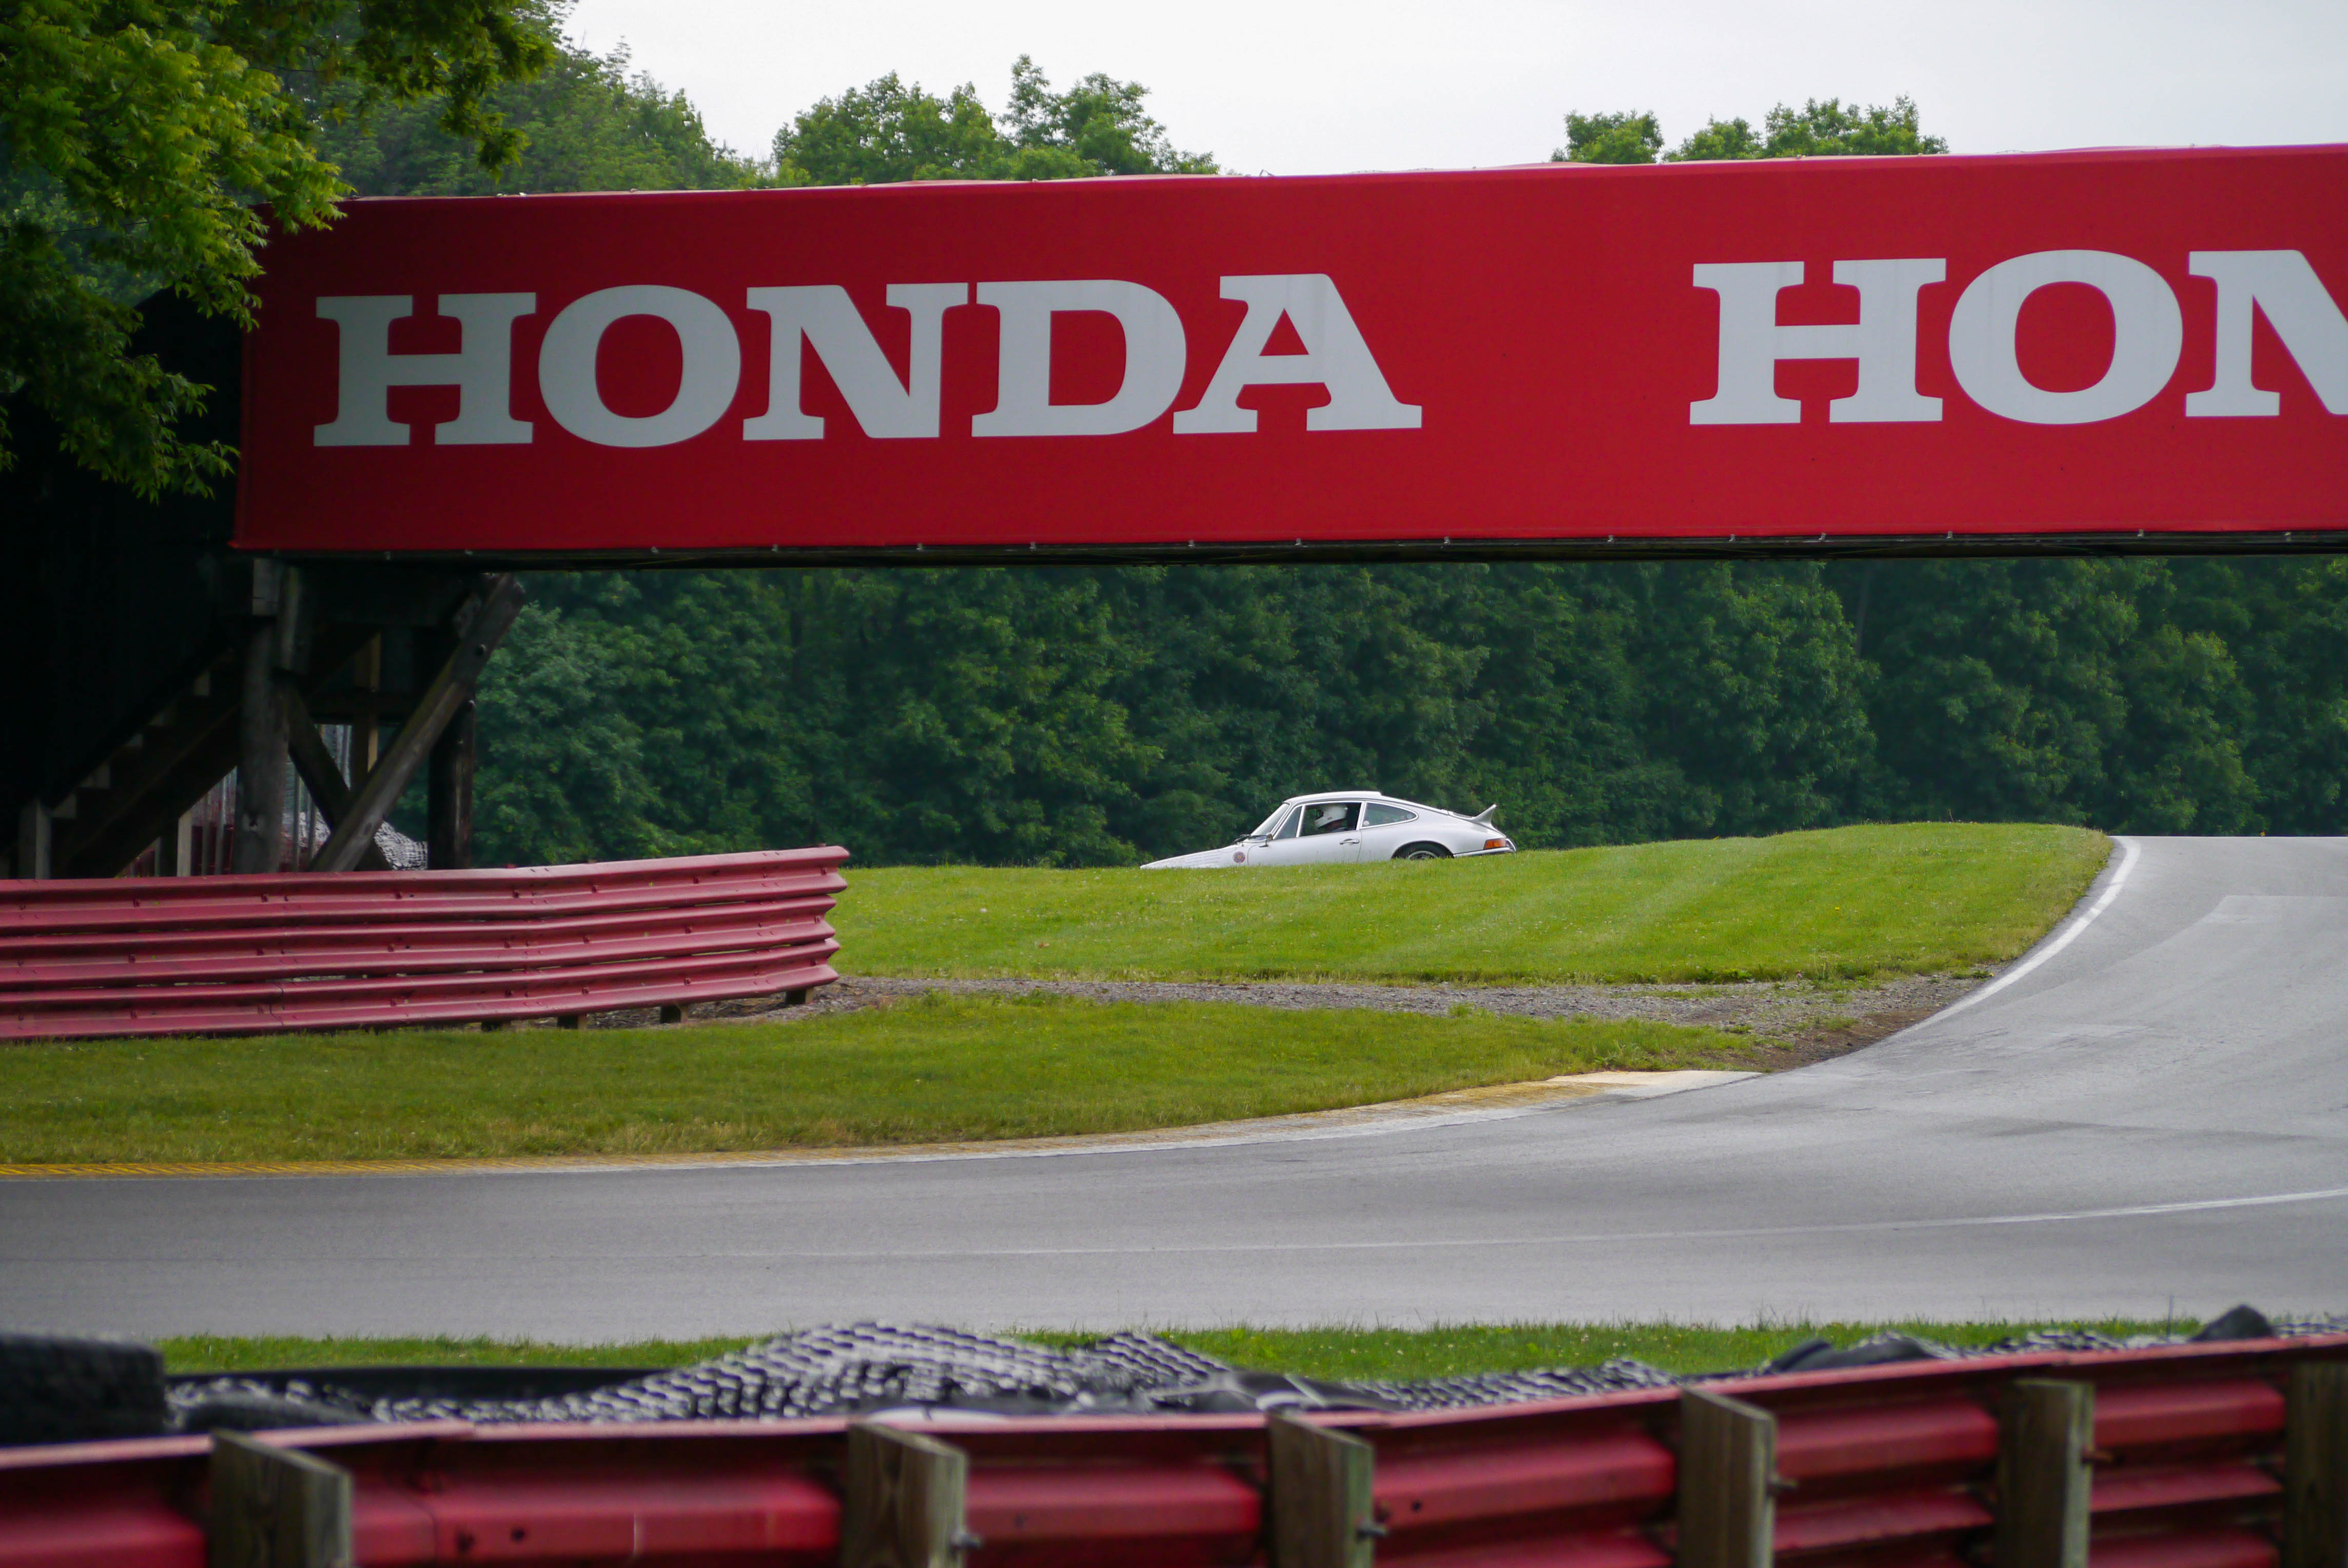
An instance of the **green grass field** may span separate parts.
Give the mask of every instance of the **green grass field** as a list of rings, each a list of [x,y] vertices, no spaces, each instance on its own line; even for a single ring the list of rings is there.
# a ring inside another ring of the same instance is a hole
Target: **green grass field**
[[[1167,1337],[1240,1366],[1325,1377],[1412,1379],[1475,1373],[1591,1365],[1626,1356],[1676,1373],[1751,1367],[1811,1337],[1823,1336],[1843,1346],[1888,1328],[1959,1346],[1984,1346],[2046,1325],[2036,1323],[1910,1323],[1772,1324],[1730,1328],[1661,1324],[1451,1326],[1421,1330],[1231,1328],[1168,1332]],[[754,1342],[746,1338],[635,1342],[587,1346],[488,1339],[326,1339],[197,1336],[159,1342],[173,1374],[355,1365],[560,1365],[666,1367],[705,1359]],[[2117,1337],[2192,1326],[2117,1320],[2051,1326],[2093,1328]],[[1064,1346],[1083,1344],[1090,1336],[1036,1332],[1021,1336]]]
[[[532,1154],[697,1152],[1122,1131],[1344,1107],[1587,1070],[1739,1065],[1741,1042],[1720,1032],[1644,1022],[1549,1021],[1473,1013],[1442,1018],[1368,1011],[1286,1011],[1229,1004],[1111,1004],[1061,998],[929,995],[896,1005],[793,1022],[653,1030],[431,1031],[17,1045],[0,1049],[0,1163],[381,1159]]]
[[[2091,830],[2042,825],[1914,824],[1557,851],[1452,861],[1225,872],[1076,871],[947,867],[854,869],[834,920],[841,934],[843,973],[934,976],[1033,975],[1164,979],[1315,977],[1391,981],[1647,983],[1797,977],[1838,981],[1881,974],[1961,972],[2013,958],[2044,934],[2082,893],[2106,860],[2110,841]]]

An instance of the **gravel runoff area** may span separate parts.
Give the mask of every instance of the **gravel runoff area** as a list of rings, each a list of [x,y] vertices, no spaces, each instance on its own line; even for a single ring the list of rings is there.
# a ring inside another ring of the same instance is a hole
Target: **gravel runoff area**
[[[1104,1001],[1229,1003],[1304,1010],[1359,1008],[1444,1016],[1465,1008],[1542,1018],[1641,1019],[1716,1028],[1746,1038],[1747,1066],[1770,1070],[1823,1060],[1875,1042],[1946,1006],[1984,982],[1982,975],[1906,976],[1877,985],[1821,985],[1801,981],[1643,985],[1388,985],[1288,981],[1235,982],[1129,982],[1021,978],[935,979],[859,975],[817,990],[805,1006],[785,1007],[778,998],[754,998],[695,1008],[691,1021],[793,1021],[891,1003],[925,992],[1013,995],[1048,994]],[[652,1026],[657,1016],[648,1009],[596,1015],[594,1026]]]

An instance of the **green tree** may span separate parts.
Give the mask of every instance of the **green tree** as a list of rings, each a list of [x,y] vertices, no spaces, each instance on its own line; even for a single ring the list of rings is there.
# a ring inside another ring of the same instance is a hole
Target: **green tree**
[[[494,167],[520,144],[489,101],[500,84],[530,76],[551,58],[551,15],[533,0],[17,0],[0,14],[0,387],[56,424],[65,450],[82,465],[151,496],[170,489],[199,489],[227,472],[232,453],[182,438],[176,427],[208,391],[128,348],[139,319],[134,301],[159,288],[173,289],[207,314],[249,322],[266,203],[281,227],[318,227],[331,221],[342,186],[318,146],[324,122],[350,107],[438,97],[440,125]],[[0,423],[0,462],[9,459],[11,435]]]
[[[1009,106],[1002,119],[1004,134],[1024,152],[1061,152],[1078,160],[1086,172],[1098,174],[1216,173],[1219,170],[1212,157],[1174,150],[1166,129],[1143,108],[1147,89],[1136,82],[1120,83],[1101,73],[1087,74],[1064,93],[1054,94],[1045,75],[1024,55],[1014,63]]]
[[[892,72],[868,85],[820,101],[776,135],[773,150],[779,179],[785,183],[868,184],[918,180],[987,179],[1003,156],[1003,139],[989,113],[969,85],[956,88],[944,100],[903,84]]]
[[[1838,98],[1809,99],[1799,111],[1783,103],[1770,110],[1759,134],[1746,119],[1712,120],[1664,157],[1673,161],[1826,156],[1890,156],[1947,153],[1945,139],[1921,133],[1916,105],[1903,95],[1890,106],[1846,106]]]
[[[467,140],[447,129],[439,100],[370,105],[325,124],[320,146],[358,195],[442,196],[554,191],[722,189],[761,183],[765,174],[757,163],[710,140],[699,113],[683,93],[667,91],[647,75],[630,73],[624,49],[601,58],[564,39],[545,69],[530,79],[505,84],[491,95],[489,107],[521,139],[510,161],[486,167]]]
[[[1058,94],[1028,57],[1015,61],[1008,108],[1001,117],[991,116],[970,84],[956,88],[943,98],[901,82],[894,73],[819,102],[777,134],[773,149],[775,179],[783,184],[868,184],[915,180],[1038,180],[1147,173],[1216,173],[1212,158],[1176,150],[1163,127],[1145,111],[1146,88],[1094,73]]]
[[[1663,139],[1655,116],[1651,112],[1625,111],[1588,115],[1570,110],[1565,117],[1569,145],[1552,151],[1551,160],[1624,165],[1653,164],[1663,148]]]
[[[1664,156],[1665,161],[1732,160],[1769,157],[1765,136],[1756,132],[1750,122],[1740,116],[1726,120],[1712,119]]]

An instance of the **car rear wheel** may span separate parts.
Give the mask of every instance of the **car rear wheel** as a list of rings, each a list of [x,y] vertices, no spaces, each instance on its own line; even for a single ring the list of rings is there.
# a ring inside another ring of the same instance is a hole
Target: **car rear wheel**
[[[1426,842],[1416,842],[1405,846],[1396,851],[1392,858],[1398,861],[1428,861],[1453,858],[1451,852],[1440,844]]]

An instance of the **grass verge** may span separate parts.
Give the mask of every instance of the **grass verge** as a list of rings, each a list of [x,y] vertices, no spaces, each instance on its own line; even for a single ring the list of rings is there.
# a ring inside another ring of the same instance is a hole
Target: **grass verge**
[[[1594,1364],[1618,1357],[1632,1357],[1673,1372],[1689,1373],[1753,1367],[1815,1336],[1845,1345],[1889,1328],[1958,1346],[1983,1346],[2043,1326],[2085,1327],[2119,1336],[2191,1326],[2114,1319],[2086,1323],[1787,1323],[1728,1328],[1666,1324],[1462,1325],[1416,1330],[1315,1328],[1282,1330],[1239,1327],[1167,1333],[1169,1339],[1241,1366],[1323,1377],[1407,1379]],[[382,1339],[194,1336],[158,1341],[172,1374],[358,1365],[558,1365],[664,1367],[691,1364],[755,1342],[747,1338],[631,1342],[587,1346],[472,1338]],[[1092,1336],[1055,1333],[1022,1336],[1055,1345],[1078,1346]]]
[[[1555,851],[1469,860],[1218,872],[905,867],[857,871],[834,918],[843,939],[842,970],[872,975],[1203,979],[1297,977],[1478,982],[1643,983],[1806,977],[1820,980],[1965,970],[2013,958],[2044,934],[2078,898],[2107,859],[2109,840],[2092,830],[2043,825],[1911,824]]]
[[[994,1139],[1135,1130],[1345,1107],[1589,1070],[1739,1065],[1742,1042],[1716,1031],[1644,1022],[1550,1021],[1473,1012],[1443,1018],[1363,1010],[1283,1011],[1239,1005],[1103,1003],[1054,996],[928,995],[801,1022],[644,1030],[430,1031],[29,1044],[0,1049],[0,1163],[407,1159],[548,1154],[698,1152]]]

